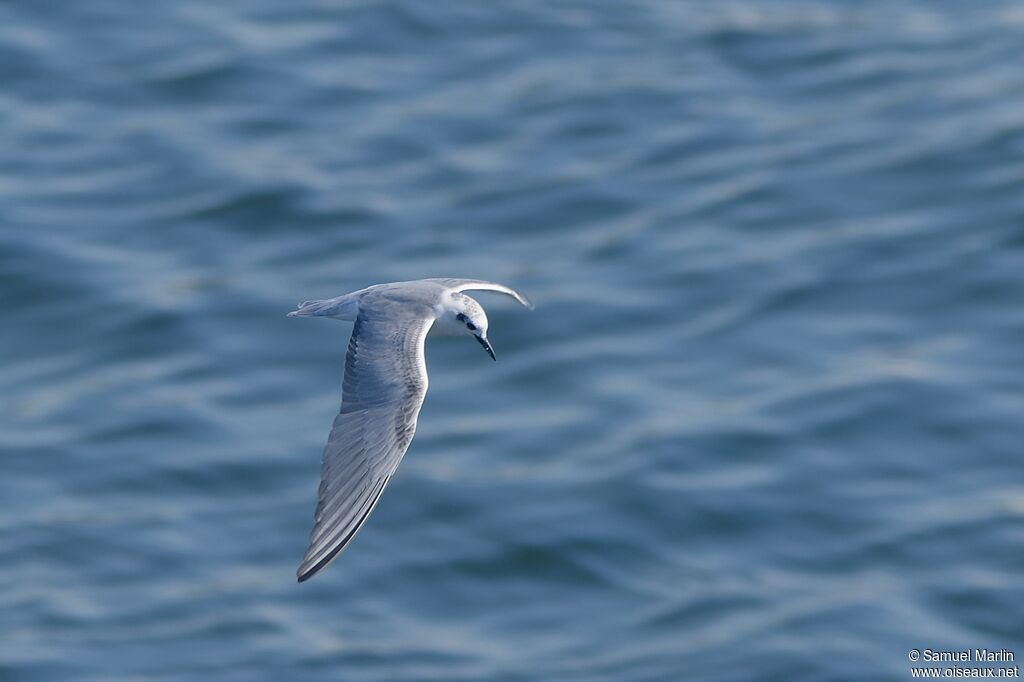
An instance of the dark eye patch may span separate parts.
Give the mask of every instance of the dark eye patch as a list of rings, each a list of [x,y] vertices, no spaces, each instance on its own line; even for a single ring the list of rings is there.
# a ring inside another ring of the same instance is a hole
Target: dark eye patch
[[[465,314],[461,313],[458,313],[455,318],[461,322],[466,322],[467,319]]]
[[[467,321],[466,324],[468,329],[472,331],[474,331],[478,328],[472,323]]]

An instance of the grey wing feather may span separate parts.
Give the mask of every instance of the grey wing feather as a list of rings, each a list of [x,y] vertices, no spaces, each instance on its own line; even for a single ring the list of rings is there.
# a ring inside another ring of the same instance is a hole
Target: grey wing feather
[[[318,502],[308,548],[297,573],[300,582],[305,581],[332,561],[350,542],[369,516],[412,440],[428,382],[424,358],[424,339],[435,318],[427,306],[410,310],[404,305],[400,315],[384,302],[380,305],[362,308],[357,316],[346,356],[342,406],[335,420],[323,455]]]
[[[497,283],[482,280],[453,278],[439,278],[429,280],[443,285],[455,291],[479,290],[496,292],[505,294],[513,298],[526,307],[530,309],[534,308],[532,302],[523,295],[511,288]]]

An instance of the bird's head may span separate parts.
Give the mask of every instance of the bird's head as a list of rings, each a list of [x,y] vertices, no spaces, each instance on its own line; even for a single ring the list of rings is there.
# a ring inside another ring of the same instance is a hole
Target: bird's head
[[[448,332],[454,335],[468,335],[476,339],[492,358],[496,360],[494,352],[487,337],[488,322],[486,314],[481,306],[473,299],[463,294],[456,293],[452,296],[450,309],[446,312],[444,323]]]

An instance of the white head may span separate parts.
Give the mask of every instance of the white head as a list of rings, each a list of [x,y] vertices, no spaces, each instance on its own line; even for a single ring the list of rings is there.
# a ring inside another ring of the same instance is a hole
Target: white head
[[[483,308],[472,298],[460,293],[452,293],[442,312],[438,317],[435,323],[442,333],[450,335],[468,335],[476,339],[484,348],[492,358],[496,360],[494,352],[487,338],[488,320]]]

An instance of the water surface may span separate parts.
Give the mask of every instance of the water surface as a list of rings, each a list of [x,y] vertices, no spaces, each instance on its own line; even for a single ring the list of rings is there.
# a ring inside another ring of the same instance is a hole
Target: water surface
[[[0,349],[0,445],[5,469],[0,486],[0,680],[148,680],[909,680],[908,648],[1005,647],[1024,657],[1024,471],[1021,467],[1024,311],[1024,12],[1013,2],[655,2],[198,2],[131,3],[0,3]],[[374,283],[433,276],[486,277],[519,287],[539,304],[533,314],[486,294],[496,365],[470,340],[433,339],[427,351],[432,383],[411,450],[363,533],[330,569],[300,587],[293,578],[312,520],[320,453],[336,409],[349,324],[284,318],[296,301],[339,294]]]

